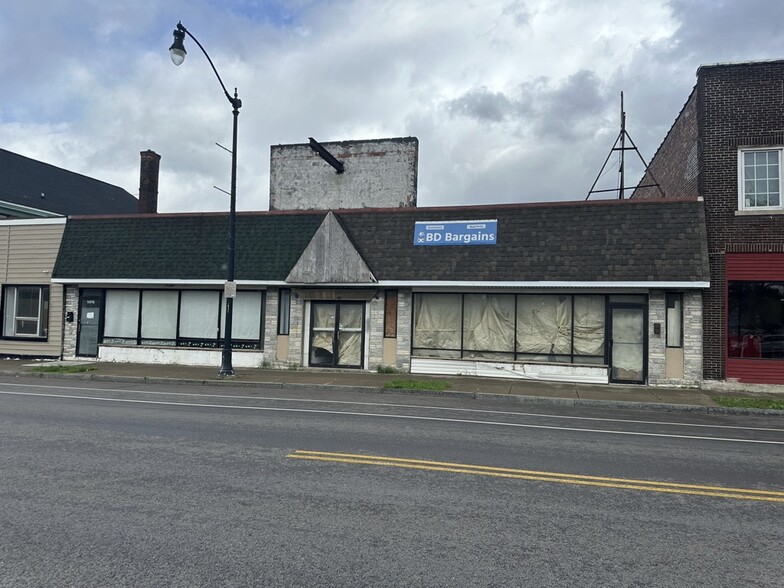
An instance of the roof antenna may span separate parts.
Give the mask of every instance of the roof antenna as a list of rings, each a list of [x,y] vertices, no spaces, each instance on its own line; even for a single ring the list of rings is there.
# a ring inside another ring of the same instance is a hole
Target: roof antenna
[[[663,190],[655,179],[647,164],[640,153],[636,145],[626,130],[626,114],[624,108],[624,104],[623,92],[620,93],[621,102],[620,119],[620,132],[611,149],[589,191],[585,199],[588,200],[592,194],[600,193],[613,192],[618,192],[618,199],[624,199],[624,194],[626,190],[639,188],[656,187],[660,193],[661,197],[665,197]],[[625,186],[625,151],[630,150],[635,151],[643,165],[646,173],[643,177],[649,177],[653,183],[649,184],[644,184],[628,187]],[[605,172],[608,162],[615,151],[619,151],[619,181],[618,188],[598,190],[595,190],[596,185]],[[626,146],[627,138],[632,147]]]

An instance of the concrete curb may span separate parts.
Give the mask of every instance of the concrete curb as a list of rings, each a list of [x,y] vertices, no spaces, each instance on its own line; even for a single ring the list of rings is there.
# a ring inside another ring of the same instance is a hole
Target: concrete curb
[[[467,396],[473,399],[503,401],[518,404],[620,409],[703,414],[761,416],[775,416],[784,417],[784,411],[768,409],[743,408],[681,404],[610,400],[581,399],[510,394],[480,393],[455,390],[436,391],[432,390],[406,389],[328,384],[314,384],[226,380],[215,380],[172,378],[155,376],[147,377],[99,374],[88,372],[71,374],[36,372],[0,371],[0,377],[55,379],[79,381],[140,383],[167,385],[213,386],[220,387],[274,389],[279,388],[307,391],[315,388],[327,391],[343,391],[348,389],[353,392],[383,394],[405,394],[422,396],[463,398]]]

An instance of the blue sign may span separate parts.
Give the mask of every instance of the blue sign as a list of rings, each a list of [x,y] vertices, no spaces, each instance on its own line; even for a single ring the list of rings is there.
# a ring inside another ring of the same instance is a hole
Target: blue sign
[[[413,244],[417,246],[484,245],[495,245],[497,241],[497,220],[475,220],[477,221],[419,222],[415,223],[414,239]]]

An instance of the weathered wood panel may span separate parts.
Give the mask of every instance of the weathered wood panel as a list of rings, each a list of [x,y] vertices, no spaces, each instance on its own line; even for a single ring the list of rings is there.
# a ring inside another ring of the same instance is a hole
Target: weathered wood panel
[[[377,281],[347,235],[340,223],[332,212],[329,212],[314,235],[295,266],[285,281],[294,284],[365,284]]]

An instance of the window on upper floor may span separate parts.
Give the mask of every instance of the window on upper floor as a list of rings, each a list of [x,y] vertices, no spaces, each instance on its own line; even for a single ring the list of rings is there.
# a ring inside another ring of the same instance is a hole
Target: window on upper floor
[[[740,149],[739,154],[739,210],[763,210],[782,209],[781,188],[781,168],[782,148],[768,149]]]

